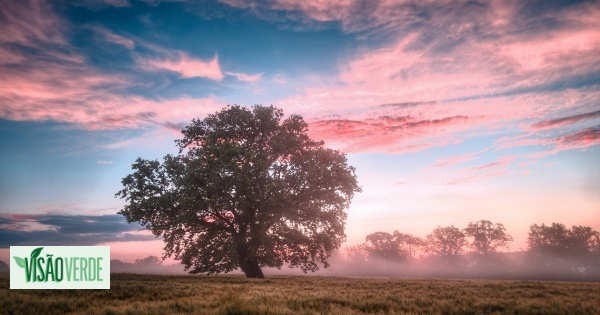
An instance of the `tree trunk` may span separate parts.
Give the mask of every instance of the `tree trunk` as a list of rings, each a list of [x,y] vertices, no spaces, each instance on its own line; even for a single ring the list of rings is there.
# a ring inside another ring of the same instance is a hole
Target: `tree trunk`
[[[236,251],[238,255],[239,261],[239,265],[241,269],[245,274],[247,278],[257,278],[264,279],[265,277],[262,271],[260,266],[254,257],[248,253],[248,248],[246,244],[240,244],[236,246]]]

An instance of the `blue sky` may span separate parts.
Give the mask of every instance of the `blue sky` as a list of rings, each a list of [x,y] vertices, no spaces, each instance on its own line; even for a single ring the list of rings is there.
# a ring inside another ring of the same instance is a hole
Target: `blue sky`
[[[134,225],[124,227],[115,215],[124,203],[114,197],[135,158],[159,159],[175,150],[180,127],[229,105],[274,104],[287,114],[300,113],[309,124],[311,136],[347,153],[350,163],[356,167],[363,192],[355,197],[347,222],[348,245],[360,243],[369,232],[397,230],[423,236],[439,225],[467,226],[468,222],[487,219],[504,224],[515,239],[513,248],[524,248],[529,224],[559,222],[568,225],[587,225],[600,230],[600,31],[600,6],[597,1],[339,1],[255,0],[186,1],[82,0],[78,1],[12,0],[0,4],[0,180],[0,231],[4,241],[1,246],[39,244],[50,238],[64,244],[92,244],[91,233],[101,244],[112,244],[115,258],[131,259],[127,248],[148,248],[135,255],[160,255],[160,243]],[[99,227],[92,233],[67,228],[77,221]],[[7,250],[0,249],[0,259],[6,260]]]

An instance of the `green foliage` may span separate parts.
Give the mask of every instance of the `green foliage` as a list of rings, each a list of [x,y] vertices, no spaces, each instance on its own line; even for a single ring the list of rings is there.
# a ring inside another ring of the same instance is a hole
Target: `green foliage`
[[[8,273],[0,274],[0,314],[32,314],[300,314],[531,314],[600,314],[598,302],[599,282],[504,281],[480,280],[448,280],[369,278],[275,276],[265,281],[232,276],[167,276],[122,274],[111,276],[111,290],[9,290]]]
[[[477,222],[470,222],[467,227],[463,230],[466,236],[472,237],[473,239],[470,245],[474,252],[484,255],[496,252],[498,247],[507,247],[513,240],[512,236],[506,233],[505,227],[501,223],[494,224],[488,220],[481,220]]]
[[[280,267],[287,263],[291,267],[300,267],[304,272],[317,270],[320,262],[327,268],[327,260],[335,249],[339,248],[344,239],[346,212],[354,193],[359,191],[354,168],[347,165],[345,154],[323,147],[323,143],[311,140],[307,135],[308,125],[296,114],[284,119],[282,110],[272,107],[254,106],[251,110],[238,106],[231,106],[202,120],[196,119],[182,131],[184,138],[176,141],[180,151],[178,156],[167,155],[163,162],[138,159],[133,165],[134,173],[124,178],[122,182],[124,189],[116,194],[128,202],[120,212],[130,222],[139,222],[165,241],[165,255],[180,259],[192,273],[218,273],[231,271],[239,267],[250,277],[263,277],[260,267]]]

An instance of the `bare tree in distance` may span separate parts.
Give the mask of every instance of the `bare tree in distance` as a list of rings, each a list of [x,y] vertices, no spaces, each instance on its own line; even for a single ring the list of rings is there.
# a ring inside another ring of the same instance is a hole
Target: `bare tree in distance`
[[[474,238],[469,245],[474,252],[483,255],[496,252],[498,247],[507,247],[513,240],[512,236],[506,233],[506,230],[503,224],[497,223],[495,224],[488,220],[481,220],[477,222],[470,222],[467,227],[463,230],[466,236]]]
[[[184,138],[176,141],[179,151],[179,155],[167,155],[163,162],[138,158],[132,166],[134,172],[122,180],[124,188],[116,196],[126,199],[126,206],[119,212],[130,222],[139,222],[165,241],[165,257],[173,256],[182,262],[191,273],[223,273],[239,268],[250,278],[265,278],[261,267],[299,267],[304,272],[317,270],[319,262],[326,268],[332,252],[340,247],[345,238],[346,211],[355,192],[360,192],[354,168],[348,165],[345,154],[324,147],[323,142],[310,139],[307,134],[308,126],[298,114],[284,119],[282,110],[272,106],[255,106],[250,109],[235,105],[200,120],[195,118],[182,132]]]
[[[465,246],[467,242],[465,238],[465,234],[459,229],[453,226],[443,227],[439,226],[426,236],[426,247],[427,251],[439,257],[447,264],[451,264],[455,262],[457,258],[463,251],[463,246]]]

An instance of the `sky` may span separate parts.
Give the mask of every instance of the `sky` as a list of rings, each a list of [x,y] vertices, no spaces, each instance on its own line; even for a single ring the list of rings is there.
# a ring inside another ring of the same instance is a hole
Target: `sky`
[[[127,261],[162,253],[162,241],[116,214],[125,202],[114,197],[136,158],[157,159],[177,152],[174,140],[181,136],[179,130],[195,118],[202,118],[229,105],[275,105],[288,114],[301,114],[309,125],[309,136],[347,154],[349,164],[355,166],[362,192],[356,195],[348,211],[346,247],[364,242],[365,236],[376,231],[411,233],[422,237],[438,226],[465,227],[470,222],[484,219],[503,224],[515,240],[506,251],[525,250],[529,225],[559,223],[600,228],[600,9],[599,1],[516,1],[350,0],[328,1],[282,0],[164,0],[3,0],[0,4],[0,260],[8,261],[9,245],[110,245],[112,258]]]

